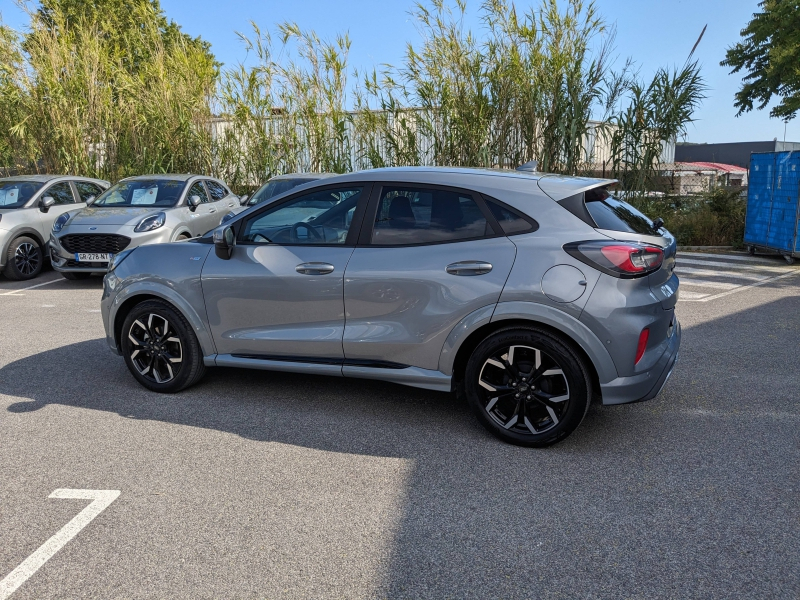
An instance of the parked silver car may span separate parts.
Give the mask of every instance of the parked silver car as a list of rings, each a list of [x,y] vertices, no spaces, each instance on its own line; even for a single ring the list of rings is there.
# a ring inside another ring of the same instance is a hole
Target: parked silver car
[[[122,180],[102,194],[88,207],[83,210],[62,215],[53,223],[49,246],[52,263],[55,269],[68,279],[88,277],[94,272],[104,272],[113,256],[125,249],[142,245],[183,240],[198,236],[218,226],[226,212],[239,204],[238,199],[223,182],[209,177],[194,175],[143,175]]]
[[[45,248],[53,224],[62,214],[79,210],[110,186],[108,181],[82,177],[54,175],[30,175],[0,179],[0,269],[8,279],[25,280],[38,276],[47,255]]]
[[[271,178],[264,184],[250,197],[244,196],[241,206],[236,207],[223,217],[222,223],[229,221],[235,216],[247,209],[272,199],[296,187],[322,179],[338,176],[336,173],[291,173],[276,176]]]
[[[482,423],[501,439],[521,445],[542,446],[562,440],[580,424],[594,396],[609,405],[651,399],[661,391],[677,359],[681,333],[674,311],[679,286],[674,271],[676,243],[668,231],[608,192],[613,181],[506,171],[446,168],[393,168],[359,172],[324,180],[245,213],[200,239],[184,244],[144,247],[117,255],[105,277],[102,310],[109,347],[123,356],[133,376],[147,389],[174,393],[197,382],[207,366],[227,366],[374,379],[464,395]]]

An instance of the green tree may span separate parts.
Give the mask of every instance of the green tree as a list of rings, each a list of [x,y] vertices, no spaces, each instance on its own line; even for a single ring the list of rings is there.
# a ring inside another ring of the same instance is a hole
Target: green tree
[[[751,111],[756,104],[758,109],[764,109],[774,96],[780,98],[780,103],[771,110],[770,116],[787,120],[794,118],[800,108],[800,0],[764,0],[759,3],[761,11],[754,14],[753,18],[742,32],[742,41],[729,48],[721,65],[732,67],[732,73],[744,71],[743,85],[736,95],[735,106],[740,114]]]

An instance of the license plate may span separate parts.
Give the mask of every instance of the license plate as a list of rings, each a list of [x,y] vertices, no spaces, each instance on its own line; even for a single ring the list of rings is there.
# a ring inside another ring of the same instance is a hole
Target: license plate
[[[78,262],[108,262],[112,259],[113,255],[112,253],[75,253],[75,260]]]

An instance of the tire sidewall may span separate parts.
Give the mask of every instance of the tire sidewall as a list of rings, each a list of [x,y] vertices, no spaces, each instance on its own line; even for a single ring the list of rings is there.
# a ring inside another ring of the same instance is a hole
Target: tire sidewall
[[[591,397],[591,382],[584,363],[574,350],[555,336],[541,330],[530,328],[512,328],[497,332],[489,336],[477,346],[468,360],[463,384],[468,403],[482,424],[492,433],[504,441],[521,446],[542,447],[553,444],[565,438],[580,425],[588,409]],[[512,345],[529,346],[539,349],[558,362],[563,371],[568,383],[570,396],[566,412],[555,427],[537,435],[528,435],[507,430],[490,417],[484,406],[478,382],[480,373],[485,360],[500,350]]]
[[[168,303],[156,300],[151,300],[142,303],[134,307],[126,317],[122,327],[120,339],[120,347],[127,366],[134,378],[145,387],[153,391],[161,393],[175,393],[194,383],[196,370],[202,366],[202,352],[196,337],[183,316]],[[171,381],[160,384],[141,375],[131,359],[132,345],[128,337],[132,324],[138,319],[145,317],[150,314],[156,314],[164,317],[175,329],[181,342],[182,350],[182,360],[179,372]]]

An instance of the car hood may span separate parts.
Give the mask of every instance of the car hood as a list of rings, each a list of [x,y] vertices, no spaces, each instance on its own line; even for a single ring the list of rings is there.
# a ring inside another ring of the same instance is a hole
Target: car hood
[[[82,210],[71,219],[70,225],[136,225],[143,217],[153,214],[164,211],[165,207],[89,207]]]

